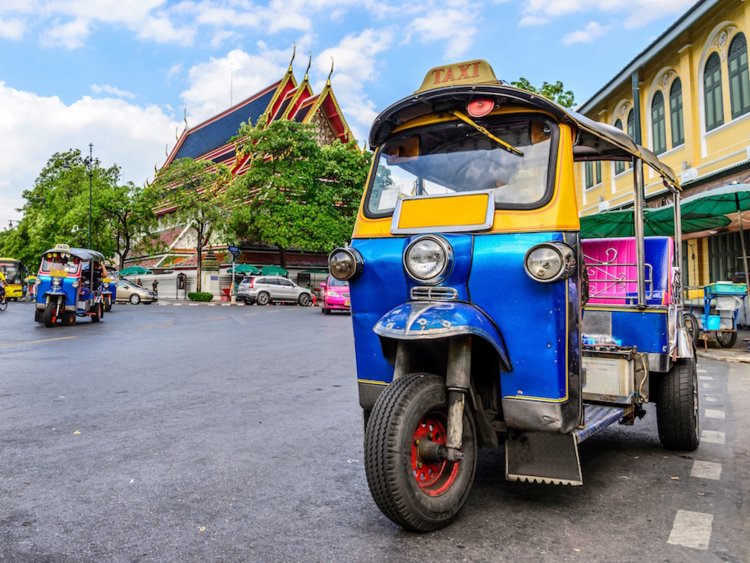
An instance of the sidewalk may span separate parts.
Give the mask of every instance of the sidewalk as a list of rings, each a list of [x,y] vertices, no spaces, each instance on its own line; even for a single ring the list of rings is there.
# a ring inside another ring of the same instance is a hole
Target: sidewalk
[[[242,301],[238,301],[234,303],[227,301],[223,301],[219,299],[215,299],[209,302],[193,301],[186,299],[159,298],[155,305],[162,306],[223,306],[221,307],[238,306],[243,307],[248,306]]]
[[[715,360],[726,361],[736,363],[746,363],[750,364],[750,351],[747,351],[746,346],[745,339],[750,339],[750,330],[738,330],[738,335],[736,343],[733,348],[723,348],[717,343],[715,339],[709,339],[705,344],[701,339],[697,347],[697,356]]]

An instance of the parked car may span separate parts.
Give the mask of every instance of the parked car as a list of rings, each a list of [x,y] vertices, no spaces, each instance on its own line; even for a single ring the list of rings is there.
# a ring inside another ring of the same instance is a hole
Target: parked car
[[[329,314],[333,311],[351,312],[349,286],[347,281],[338,280],[332,276],[328,276],[325,282],[320,284],[321,288],[321,310],[323,314]]]
[[[243,279],[238,286],[237,298],[248,304],[255,303],[259,305],[265,305],[271,302],[290,302],[297,303],[302,306],[310,306],[313,302],[313,297],[311,291],[296,284],[283,276],[254,276]]]
[[[116,288],[116,302],[129,302],[134,305],[139,303],[150,304],[159,300],[155,293],[141,286],[124,279],[117,280]]]

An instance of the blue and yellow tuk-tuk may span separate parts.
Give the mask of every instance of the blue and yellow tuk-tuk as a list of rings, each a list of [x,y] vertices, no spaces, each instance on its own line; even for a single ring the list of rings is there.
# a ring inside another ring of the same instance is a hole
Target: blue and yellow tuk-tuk
[[[78,317],[90,317],[93,322],[98,323],[102,318],[104,313],[102,297],[102,280],[106,274],[104,267],[104,257],[97,251],[79,248],[72,248],[68,245],[60,244],[43,253],[37,278],[35,321],[50,327],[54,326],[59,322],[66,325],[74,325]]]
[[[693,347],[681,324],[679,212],[675,217],[676,237],[643,237],[643,164],[648,165],[674,195],[679,210],[679,183],[670,169],[620,131],[569,111],[546,99],[498,81],[488,63],[478,60],[431,69],[418,91],[385,109],[374,121],[369,140],[375,155],[350,246],[334,250],[328,258],[332,275],[350,283],[359,395],[365,423],[365,467],[370,491],[383,514],[407,529],[430,532],[453,521],[470,493],[479,448],[504,446],[507,480],[582,485],[578,446],[581,441],[614,422],[630,424],[644,415],[643,403],[655,401],[658,433],[665,448],[694,450],[699,442],[697,379]],[[573,164],[591,160],[627,161],[633,165],[635,237],[581,242]]]

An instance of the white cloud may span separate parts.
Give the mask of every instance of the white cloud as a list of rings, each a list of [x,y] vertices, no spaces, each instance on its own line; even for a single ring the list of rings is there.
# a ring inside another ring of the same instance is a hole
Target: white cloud
[[[206,62],[193,66],[188,72],[190,87],[180,95],[187,109],[189,123],[191,127],[208,118],[230,107],[230,98],[233,103],[237,103],[263,89],[282,77],[288,65],[289,51],[264,51],[257,55],[251,55],[244,51],[237,49],[228,53],[225,57],[217,58],[212,57]]]
[[[159,14],[144,19],[139,25],[138,36],[141,39],[149,39],[161,43],[175,43],[183,45],[192,45],[196,30],[187,26],[175,27],[173,23],[167,15],[163,14]]]
[[[595,21],[591,21],[584,26],[584,28],[567,34],[563,36],[562,41],[563,45],[569,45],[577,43],[589,43],[603,36],[612,27],[608,25],[603,25]]]
[[[65,23],[54,25],[43,33],[41,37],[42,44],[51,47],[64,47],[68,49],[75,49],[83,46],[85,40],[89,33],[89,21],[84,19],[75,19]]]
[[[332,81],[334,90],[343,112],[357,139],[363,139],[376,114],[375,105],[367,96],[366,89],[367,83],[376,80],[380,71],[377,56],[393,45],[395,34],[391,29],[367,29],[359,34],[349,34],[337,46],[326,49],[315,58],[315,67],[322,76],[329,72],[332,58],[335,64],[335,73]]]
[[[413,20],[407,27],[408,31],[407,42],[414,34],[422,44],[441,43],[445,45],[444,56],[450,59],[463,56],[471,46],[478,31],[474,24],[476,12],[468,9],[461,3],[453,8],[442,8],[433,10],[424,15]]]
[[[583,12],[602,12],[612,16],[621,18],[627,27],[642,27],[659,18],[682,13],[693,4],[695,0],[525,0],[519,25],[523,26],[540,25],[547,23],[557,18]]]
[[[5,156],[0,161],[0,226],[6,225],[8,220],[21,218],[14,210],[24,204],[21,195],[23,190],[32,187],[35,179],[48,159],[53,153],[75,148],[86,150],[89,142],[94,143],[94,154],[104,165],[119,164],[123,170],[123,181],[133,181],[139,185],[152,176],[155,165],[161,166],[165,158],[165,143],[173,138],[178,123],[156,106],[137,106],[120,99],[96,99],[85,97],[69,105],[55,97],[46,97],[12,88],[0,81],[0,152]]]
[[[92,84],[91,89],[95,94],[102,94],[114,97],[130,99],[134,99],[136,96],[132,93],[107,84],[103,85],[96,84]]]
[[[18,40],[22,38],[26,29],[26,25],[24,20],[20,18],[4,18],[0,17],[0,38],[14,40]]]

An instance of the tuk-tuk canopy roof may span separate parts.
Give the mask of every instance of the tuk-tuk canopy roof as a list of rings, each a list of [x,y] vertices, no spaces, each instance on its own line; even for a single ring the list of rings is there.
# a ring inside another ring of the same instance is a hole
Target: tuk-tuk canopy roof
[[[88,249],[62,246],[63,245],[59,245],[42,253],[42,257],[49,254],[67,254],[85,261],[104,262],[105,260],[103,255],[97,251]]]
[[[672,169],[658,160],[653,152],[637,144],[624,132],[612,126],[594,121],[585,116],[565,108],[537,94],[498,81],[495,85],[486,82],[469,85],[449,86],[419,91],[391,105],[376,117],[370,132],[369,143],[373,149],[383,143],[395,128],[416,118],[431,114],[447,114],[454,110],[465,111],[470,101],[483,98],[493,100],[496,106],[520,106],[547,112],[560,122],[574,127],[578,133],[573,150],[575,161],[593,161],[600,160],[629,161],[633,158],[640,158],[660,175],[673,189],[679,189],[679,182]]]

